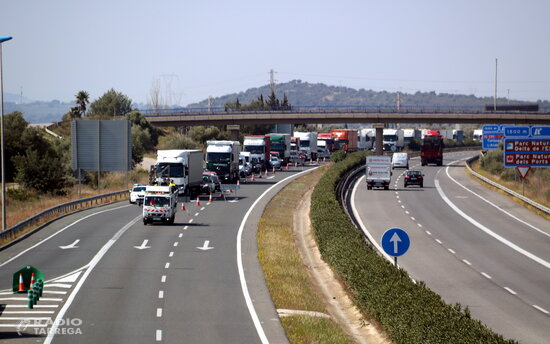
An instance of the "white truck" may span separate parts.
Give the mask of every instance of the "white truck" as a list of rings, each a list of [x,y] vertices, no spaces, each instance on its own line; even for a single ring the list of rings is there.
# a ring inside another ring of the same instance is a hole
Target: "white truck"
[[[404,134],[403,130],[399,129],[383,129],[383,150],[388,151],[397,152],[403,150],[404,146]]]
[[[239,141],[207,141],[206,158],[206,169],[216,173],[222,181],[229,183],[235,183],[239,178],[239,155],[241,152],[241,147]]]
[[[410,143],[414,140],[418,141],[419,144],[422,138],[421,131],[422,130],[416,129],[403,129],[404,135],[404,142],[406,145]]]
[[[375,141],[376,137],[376,129],[374,128],[364,128],[359,131],[358,144],[358,149],[361,150],[370,150],[374,148]]]
[[[253,165],[253,173],[260,173],[265,171],[271,169],[270,162],[270,137],[266,135],[252,135],[244,137],[243,146],[243,152],[250,152],[250,159]]]
[[[318,136],[317,132],[295,132],[294,134],[300,141],[300,150],[306,153],[306,160],[316,160],[318,152],[317,143],[317,136]]]
[[[391,168],[391,156],[380,156],[370,155],[366,157],[366,177],[367,189],[370,190],[374,187],[382,187],[388,191],[391,180],[392,173]]]
[[[175,219],[175,215],[177,211],[177,189],[170,186],[146,186],[146,189],[144,197],[142,213],[144,226],[152,222],[162,222],[170,224],[173,224]]]
[[[172,180],[176,186],[178,193],[187,195],[192,198],[199,194],[202,181],[203,165],[203,154],[201,150],[157,150],[157,160],[156,164],[151,166],[149,184],[154,185],[169,185]]]

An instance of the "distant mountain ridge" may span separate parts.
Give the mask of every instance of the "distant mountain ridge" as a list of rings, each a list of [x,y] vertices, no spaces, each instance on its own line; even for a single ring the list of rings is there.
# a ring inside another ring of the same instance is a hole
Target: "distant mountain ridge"
[[[274,85],[278,99],[282,100],[285,93],[291,105],[298,106],[338,106],[397,107],[397,92],[367,90],[338,86],[330,86],[320,83],[311,83],[294,80],[289,82]],[[473,95],[466,95],[442,93],[438,93],[433,92],[400,93],[400,103],[402,107],[443,108],[441,109],[479,107],[494,103],[492,97],[477,97]],[[41,101],[33,101],[29,102],[24,98],[22,104],[17,103],[20,99],[15,95],[7,93],[4,102],[4,113],[6,114],[16,111],[22,112],[26,120],[30,123],[45,123],[61,121],[63,115],[69,111],[75,104],[71,102],[62,102],[55,100],[49,102]],[[211,107],[222,107],[229,102],[234,102],[238,99],[241,104],[246,104],[256,99],[262,94],[266,101],[271,91],[269,84],[236,93],[229,94],[211,99]],[[208,104],[208,98],[198,103],[189,104],[186,108],[206,108]],[[549,112],[550,106],[550,101],[539,101],[540,107]],[[133,108],[148,109],[148,104],[133,104]],[[508,99],[498,97],[498,104],[508,104]],[[512,103],[529,103],[524,101],[511,100]]]

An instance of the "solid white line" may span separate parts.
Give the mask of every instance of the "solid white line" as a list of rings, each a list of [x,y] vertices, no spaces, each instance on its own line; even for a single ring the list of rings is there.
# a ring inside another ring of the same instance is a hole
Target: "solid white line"
[[[7,328],[11,327],[12,328],[13,328],[18,325],[16,324],[0,324],[0,327]],[[29,325],[29,327],[34,328],[44,328],[48,326],[47,324],[42,324],[40,325]]]
[[[485,272],[481,272],[481,274],[485,277],[489,279],[492,279],[492,277],[486,273]]]
[[[159,290],[158,297],[159,299],[163,299],[164,297],[164,292],[163,290]]]
[[[51,284],[44,284],[49,288],[53,288],[55,287],[60,288],[64,288],[69,289],[73,286],[70,284],[55,283]]]
[[[435,179],[435,185],[438,192],[443,200],[456,212],[469,222],[482,231],[496,239],[502,243],[520,253],[545,267],[550,269],[550,263],[546,261],[524,249],[513,243],[486,227],[469,216],[461,210],[453,203],[450,200],[445,194],[440,186],[438,179]]]
[[[546,310],[537,305],[532,305],[533,307],[542,312],[546,314],[548,314],[550,313]]]
[[[162,330],[156,330],[156,341],[162,341]]]
[[[168,261],[165,265],[165,269],[168,269],[170,267],[170,263]]]
[[[52,314],[55,312],[53,311],[39,311],[32,309],[34,310],[22,311],[2,311],[2,314],[26,314],[30,313],[35,314]],[[0,318],[0,319],[4,319],[2,318]]]
[[[174,253],[172,250],[169,254],[169,257],[173,257]]]
[[[1,317],[0,319],[3,320],[19,320],[23,319],[36,320],[48,320],[52,318],[50,317]]]
[[[59,325],[59,324],[65,315],[66,312],[74,300],[78,292],[84,283],[95,267],[103,257],[106,253],[122,235],[134,224],[142,219],[142,215],[139,215],[128,223],[117,232],[98,252],[92,259],[88,265],[89,267],[84,273],[82,277],[79,281],[61,309],[58,314],[51,328],[51,332],[49,332],[47,337],[44,342],[44,344],[49,344],[51,343]]]
[[[161,278],[161,283],[165,283],[166,281],[167,276],[165,275],[164,274]]]
[[[465,186],[460,183],[451,176],[449,172],[449,166],[447,166],[446,171],[447,176],[454,182],[461,187],[484,201],[497,209],[521,223],[527,226],[548,237],[550,237],[550,233],[547,233],[533,225],[519,218],[507,211],[501,208],[497,205],[486,199],[480,195],[469,189]],[[449,163],[449,165],[450,165],[456,162],[456,161]]]
[[[60,306],[56,304],[52,305],[44,305],[39,304],[32,306],[35,308],[57,308]],[[9,304],[4,307],[8,308],[27,308],[27,305],[9,305]]]
[[[250,295],[244,274],[244,269],[242,259],[242,236],[246,222],[252,211],[264,196],[279,184],[285,181],[315,170],[317,167],[289,176],[283,179],[270,187],[259,196],[248,210],[242,220],[238,231],[237,240],[237,260],[239,277],[244,298],[255,327],[262,344],[267,344],[269,341],[265,333],[256,311]]]
[[[157,308],[157,311],[156,316],[158,317],[162,317],[162,310],[163,312],[162,308]]]
[[[462,259],[463,262],[469,266],[473,265],[471,264],[473,263],[471,263],[467,260],[466,259]]]
[[[179,242],[175,241],[177,242],[174,242],[173,246],[176,247],[178,246]]]
[[[9,298],[0,298],[0,301],[27,301],[28,299],[28,297],[13,297]],[[44,297],[40,298],[40,301],[53,301],[58,302],[64,300],[61,298],[47,298]]]
[[[517,295],[517,293],[513,290],[507,287],[502,287],[510,293],[514,295]]]
[[[126,205],[114,208],[102,210],[79,219],[66,226],[44,239],[40,241],[34,245],[22,251],[13,257],[1,263],[0,266],[1,267],[14,260],[22,255],[27,252],[33,249],[52,238],[62,232],[76,224],[88,218],[105,212],[112,211],[131,206],[132,205]]]

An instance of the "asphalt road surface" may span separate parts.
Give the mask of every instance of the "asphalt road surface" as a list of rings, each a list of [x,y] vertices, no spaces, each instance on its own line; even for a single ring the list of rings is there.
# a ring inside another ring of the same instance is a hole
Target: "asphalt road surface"
[[[483,186],[467,175],[464,160],[475,152],[445,154],[444,166],[420,166],[420,159],[411,159],[410,168],[422,170],[425,175],[424,188],[415,186],[403,187],[403,170],[394,169],[391,190],[367,190],[364,176],[356,183],[352,197],[355,215],[363,221],[363,228],[379,246],[383,232],[392,227],[404,229],[410,237],[411,243],[408,253],[398,258],[398,265],[406,270],[413,279],[425,281],[427,286],[442,296],[447,303],[458,303],[469,307],[473,316],[507,338],[516,339],[523,343],[548,343],[550,336],[550,222],[499,193]]]
[[[256,256],[255,228],[264,207],[271,197],[299,173],[313,166],[306,166],[277,173],[240,186],[236,193],[226,193],[225,201],[218,193],[210,203],[207,197],[202,197],[200,207],[194,201],[185,203],[186,211],[178,210],[174,225],[155,224],[145,226],[141,220],[141,207],[123,202],[84,211],[61,218],[32,236],[0,252],[0,277],[2,282],[0,296],[0,343],[148,343],[155,342],[180,343],[283,343],[287,341],[266,288]],[[45,294],[33,310],[26,309],[26,295],[11,293],[12,273],[27,265],[34,265],[46,275]]]

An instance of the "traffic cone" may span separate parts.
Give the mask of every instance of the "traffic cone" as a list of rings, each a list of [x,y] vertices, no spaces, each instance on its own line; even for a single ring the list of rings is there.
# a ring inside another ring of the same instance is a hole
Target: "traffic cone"
[[[240,188],[240,181],[238,178],[237,183],[237,188]]]
[[[181,210],[184,211],[186,210],[184,202],[182,202],[181,206]]]
[[[298,167],[298,163],[296,161],[295,163],[295,167]]]
[[[275,168],[276,167],[273,167],[272,174],[275,174],[276,173]]]
[[[251,181],[252,182],[254,182],[255,181],[254,174],[252,174]]]
[[[32,288],[35,282],[35,276],[33,272],[31,276],[30,287],[28,288]]]
[[[212,193],[210,193],[208,202],[212,202]]]
[[[18,292],[25,292],[24,282],[23,278],[22,273],[20,273],[19,280],[19,288]]]
[[[266,178],[268,175],[268,170],[266,167],[265,174]]]
[[[196,206],[201,206],[200,201],[199,195],[198,197],[197,195]]]
[[[287,163],[285,169],[288,170],[289,168],[289,163]]]

